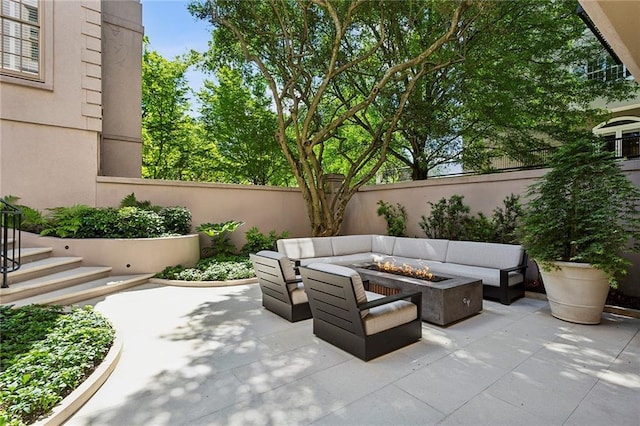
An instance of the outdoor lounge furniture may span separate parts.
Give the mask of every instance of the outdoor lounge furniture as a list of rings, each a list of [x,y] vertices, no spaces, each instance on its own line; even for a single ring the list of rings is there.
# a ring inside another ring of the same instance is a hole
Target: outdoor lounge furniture
[[[481,279],[483,283],[483,297],[499,300],[503,304],[509,304],[515,300],[524,296],[524,283],[527,266],[527,257],[523,247],[519,245],[436,239],[400,237],[377,235],[352,235],[346,236],[280,239],[276,242],[279,251],[302,266],[318,262],[346,265],[359,264],[369,262],[389,262],[401,265],[406,264],[417,268],[428,267],[432,273]]]
[[[313,316],[313,331],[316,336],[346,351],[363,360],[367,361],[405,346],[420,339],[422,327],[421,308],[422,297],[420,293],[403,293],[386,297],[366,291],[358,273],[352,269],[343,266],[324,263],[313,263],[300,268]]]
[[[294,322],[311,318],[311,312],[307,296],[300,277],[295,274],[292,263],[284,254],[272,251],[261,251],[250,256],[262,293],[262,305],[269,310],[291,322]]]

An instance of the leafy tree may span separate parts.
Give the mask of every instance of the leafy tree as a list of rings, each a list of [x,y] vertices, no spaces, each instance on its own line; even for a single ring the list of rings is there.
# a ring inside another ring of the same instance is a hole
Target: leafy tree
[[[388,149],[408,100],[421,77],[444,66],[455,59],[447,55],[438,55],[448,44],[466,44],[465,34],[481,10],[491,7],[492,2],[388,1],[314,1],[244,2],[217,0],[193,1],[188,8],[197,17],[212,22],[213,38],[210,63],[230,62],[243,66],[243,71],[250,75],[261,74],[266,80],[277,115],[277,140],[294,175],[306,204],[313,235],[336,235],[339,231],[347,204],[359,187],[370,180],[385,162]],[[341,185],[333,192],[327,192],[324,153],[329,150],[338,153],[349,165]],[[372,114],[374,107],[383,97],[392,99],[392,108]],[[424,42],[409,49],[400,40],[422,37]],[[365,138],[354,140],[346,137],[352,127],[364,132]],[[409,82],[402,90],[395,82],[404,78]],[[443,18],[433,23],[430,18],[434,13]]]
[[[143,164],[142,173],[143,177],[156,179],[193,180],[208,180],[209,175],[202,168],[194,167],[194,159],[212,157],[211,149],[203,138],[194,119],[189,115],[190,105],[188,100],[189,88],[185,74],[196,58],[193,54],[168,60],[155,51],[150,50],[148,40],[145,39],[142,68],[142,108]]]
[[[600,121],[596,116],[602,112],[589,107],[590,102],[600,97],[610,100],[625,98],[633,93],[637,85],[629,81],[600,81],[584,79],[578,72],[590,61],[600,56],[602,49],[577,15],[575,2],[559,1],[530,1],[497,1],[479,17],[466,35],[468,41],[463,45],[449,44],[440,52],[456,58],[446,66],[419,79],[397,127],[403,142],[390,148],[390,154],[412,169],[412,179],[426,179],[430,170],[453,160],[461,160],[475,168],[490,167],[486,157],[490,154],[509,157],[532,165],[540,161],[535,151],[545,152],[550,144],[549,135],[557,134],[563,128],[583,128],[586,123]],[[398,82],[400,90],[411,82],[401,78]],[[381,107],[393,110],[394,106],[381,103]],[[405,39],[407,44],[424,41]],[[390,63],[396,59],[390,54]]]
[[[218,84],[205,80],[205,87],[198,95],[201,101],[200,116],[199,120],[203,125],[208,139],[214,141],[220,159],[215,168],[222,173],[226,182],[261,184],[286,184],[290,179],[290,171],[275,137],[277,129],[277,120],[275,115],[270,109],[270,99],[265,95],[266,87],[263,80],[251,79],[252,87],[247,87],[239,70],[234,70],[228,67],[220,67],[216,74]]]

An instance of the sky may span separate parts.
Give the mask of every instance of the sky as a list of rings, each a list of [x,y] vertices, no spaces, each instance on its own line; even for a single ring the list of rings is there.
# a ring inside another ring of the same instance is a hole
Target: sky
[[[172,59],[176,56],[186,53],[191,49],[202,52],[206,50],[210,36],[210,25],[204,21],[198,20],[189,13],[187,9],[188,0],[141,0],[142,6],[142,17],[145,35],[149,38],[151,50],[155,50],[167,59]],[[189,71],[186,76],[192,88],[197,91],[202,85],[203,78],[207,78],[203,73],[196,71]]]

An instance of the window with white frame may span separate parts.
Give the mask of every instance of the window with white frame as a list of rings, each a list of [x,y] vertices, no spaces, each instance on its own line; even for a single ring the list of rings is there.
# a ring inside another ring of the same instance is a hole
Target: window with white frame
[[[42,80],[42,63],[41,48],[42,44],[41,13],[39,0],[2,0],[2,5],[0,13],[1,54],[1,68],[2,74],[35,80]]]
[[[598,135],[603,137],[606,143],[607,149],[616,153],[616,157],[623,158],[627,158],[640,157],[640,117],[630,116],[624,116],[615,118],[597,126],[593,130],[594,134]]]

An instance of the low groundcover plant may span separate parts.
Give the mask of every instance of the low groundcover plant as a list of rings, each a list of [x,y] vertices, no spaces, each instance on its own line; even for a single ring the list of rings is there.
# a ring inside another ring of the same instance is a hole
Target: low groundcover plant
[[[29,305],[24,307],[0,306],[0,334],[2,338],[2,349],[0,353],[0,424],[21,425],[32,423],[49,412],[67,395],[80,385],[102,361],[113,344],[115,332],[109,321],[91,307],[74,307],[66,309],[60,306]]]

